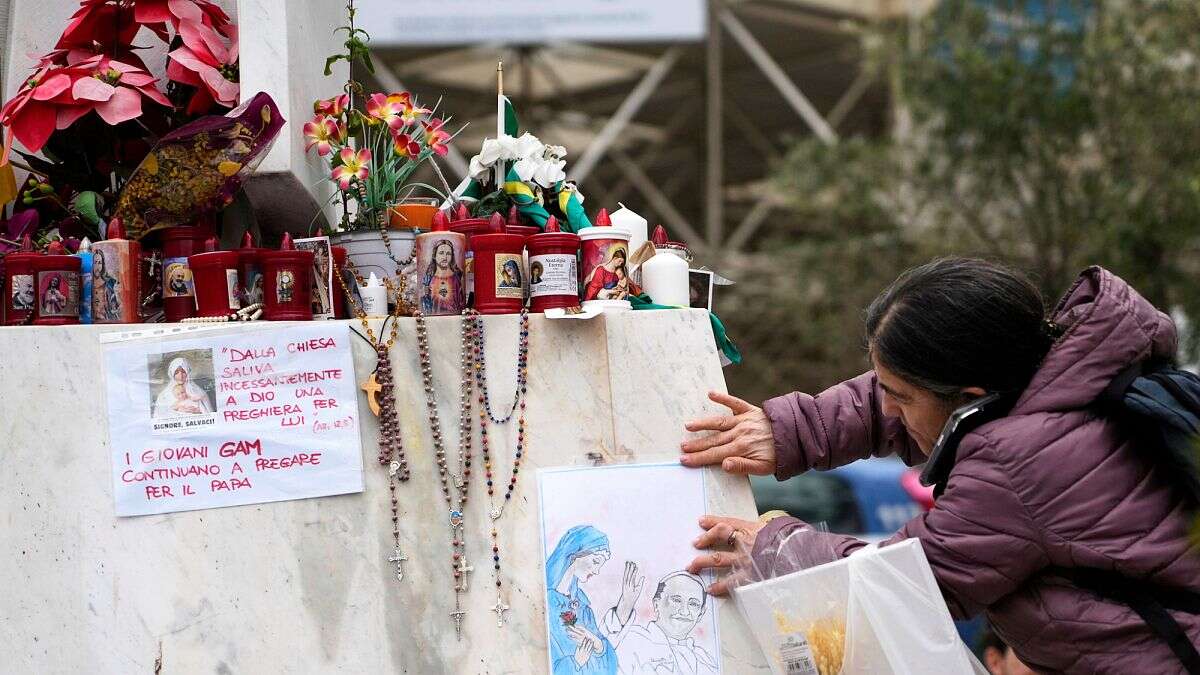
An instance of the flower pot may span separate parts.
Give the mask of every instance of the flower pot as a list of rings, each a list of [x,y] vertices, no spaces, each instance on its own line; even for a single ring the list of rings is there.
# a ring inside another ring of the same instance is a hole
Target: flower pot
[[[390,229],[398,231],[411,230],[430,231],[433,217],[438,209],[437,204],[427,200],[414,200],[390,207],[388,211]]]
[[[388,233],[391,255],[390,257],[382,236],[378,230],[371,229],[337,233],[330,236],[332,244],[346,248],[349,262],[353,265],[358,273],[365,279],[373,272],[381,279],[386,278],[391,279],[397,276],[397,261],[404,262],[409,260],[413,251],[415,235],[412,231],[392,231]]]

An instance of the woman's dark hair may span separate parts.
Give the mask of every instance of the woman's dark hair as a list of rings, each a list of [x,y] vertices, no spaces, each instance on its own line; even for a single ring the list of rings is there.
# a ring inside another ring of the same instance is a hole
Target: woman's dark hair
[[[867,310],[866,333],[869,351],[878,362],[904,380],[948,400],[957,399],[965,387],[979,387],[989,392],[1016,393],[1025,389],[1054,340],[1044,316],[1045,308],[1041,293],[1027,277],[999,264],[972,258],[944,258],[906,271],[873,301]]]

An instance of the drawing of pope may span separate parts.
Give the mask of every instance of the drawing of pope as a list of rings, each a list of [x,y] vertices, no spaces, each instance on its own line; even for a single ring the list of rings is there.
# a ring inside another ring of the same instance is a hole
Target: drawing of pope
[[[653,598],[654,620],[642,626],[632,623],[632,612],[621,612],[615,607],[605,615],[605,628],[616,647],[619,672],[623,675],[657,675],[664,674],[695,675],[717,675],[719,669],[717,660],[689,636],[707,609],[707,593],[701,579],[684,571],[675,571],[664,576],[658,583]]]

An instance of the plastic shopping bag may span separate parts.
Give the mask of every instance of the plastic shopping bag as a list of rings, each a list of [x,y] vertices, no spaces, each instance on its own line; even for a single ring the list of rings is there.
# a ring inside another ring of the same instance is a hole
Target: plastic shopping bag
[[[918,540],[913,539],[880,548],[870,547],[844,559],[735,588],[733,595],[776,675],[851,675],[865,673],[873,675],[953,675],[987,672],[960,639]]]

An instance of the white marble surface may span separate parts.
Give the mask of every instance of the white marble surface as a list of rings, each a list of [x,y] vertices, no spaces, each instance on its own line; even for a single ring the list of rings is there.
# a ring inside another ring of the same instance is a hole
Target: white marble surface
[[[589,321],[531,319],[529,447],[514,503],[500,523],[510,625],[498,630],[490,607],[495,591],[482,554],[467,599],[466,638],[457,643],[448,615],[452,601],[444,511],[433,470],[412,320],[402,320],[398,345],[392,352],[403,431],[415,478],[401,488],[403,541],[411,558],[404,583],[396,584],[386,559],[391,550],[385,473],[375,462],[377,432],[369,413],[363,428],[366,491],[362,494],[125,519],[114,517],[100,369],[99,327],[0,328],[0,515],[0,535],[7,552],[0,560],[0,671],[50,673],[151,673],[158,658],[164,673],[545,673],[544,584],[540,570],[535,475],[538,467],[669,460],[677,456],[685,419],[714,411],[703,394],[725,387],[706,315],[699,311],[655,311],[606,316]],[[512,399],[517,316],[486,318],[490,371],[497,407]],[[444,407],[458,401],[458,318],[430,319],[439,400]],[[720,608],[726,673],[768,672],[731,603]],[[750,517],[755,511],[747,480],[708,473],[711,510]],[[478,481],[467,514],[469,547],[479,552],[487,541],[485,492]],[[355,363],[361,377],[373,367],[373,352],[355,339]],[[440,410],[450,445],[457,443],[457,405]],[[510,457],[516,432],[491,434],[498,456]]]

